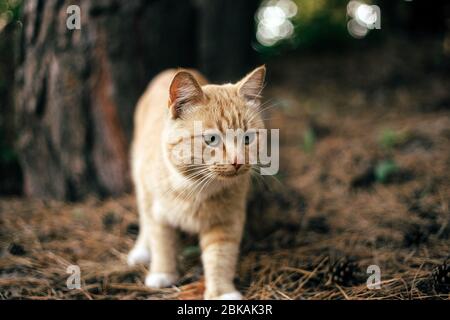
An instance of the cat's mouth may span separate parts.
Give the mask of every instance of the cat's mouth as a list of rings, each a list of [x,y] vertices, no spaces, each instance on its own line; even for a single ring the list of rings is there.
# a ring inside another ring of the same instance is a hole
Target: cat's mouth
[[[242,174],[238,173],[239,172],[233,172],[231,173],[217,173],[217,177],[222,178],[228,179],[229,178],[233,178],[238,176]]]
[[[220,179],[226,180],[235,178],[243,175],[249,171],[247,168],[240,168],[239,170],[231,171],[220,172],[216,172],[216,176]]]

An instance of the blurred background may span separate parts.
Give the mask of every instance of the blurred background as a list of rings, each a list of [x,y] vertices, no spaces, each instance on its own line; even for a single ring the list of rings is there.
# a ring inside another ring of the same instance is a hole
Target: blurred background
[[[148,291],[128,292],[140,283],[143,270],[113,269],[99,275],[97,269],[105,270],[97,259],[123,259],[138,228],[128,164],[134,106],[150,80],[160,71],[173,67],[197,68],[214,83],[235,82],[258,64],[266,63],[268,71],[264,110],[269,127],[281,129],[281,171],[275,178],[262,182],[278,192],[264,190],[252,195],[240,276],[247,298],[363,298],[380,297],[403,298],[440,297],[441,291],[429,273],[440,266],[450,253],[449,235],[450,155],[450,5],[449,1],[391,0],[245,0],[152,0],[98,0],[0,0],[0,215],[2,254],[0,285],[17,288],[17,278],[36,276],[17,290],[5,289],[3,297],[39,296],[92,298],[105,297],[149,297]],[[375,293],[351,285],[357,271],[336,282],[348,289],[329,285],[334,273],[340,274],[339,263],[344,270],[352,270],[355,258],[361,266],[377,262],[386,270],[389,290]],[[72,296],[63,288],[64,272],[52,266],[82,260],[90,273],[86,280],[92,288]],[[68,5],[81,6],[81,30],[67,30]],[[195,257],[187,269],[185,282],[201,281]],[[189,244],[184,255],[198,257],[198,248]],[[281,266],[297,270],[278,274]],[[266,221],[255,227],[252,221]],[[412,285],[404,289],[403,281]]]
[[[78,1],[0,0],[1,54],[1,77],[0,88],[2,110],[0,122],[1,169],[2,179],[0,190],[1,194],[21,194],[54,199],[78,200],[93,192],[102,196],[117,195],[130,190],[128,167],[128,148],[131,137],[133,108],[148,82],[160,71],[172,67],[196,67],[215,83],[235,81],[258,63],[267,63],[269,70],[269,88],[278,85],[296,85],[302,82],[320,81],[339,82],[347,78],[353,88],[359,87],[370,95],[382,92],[383,88],[414,82],[408,73],[417,75],[424,80],[430,77],[429,71],[447,73],[450,50],[449,29],[449,5],[444,1],[434,1],[432,5],[424,1],[374,1],[383,12],[375,12],[369,5],[354,1],[257,1],[170,1]],[[70,15],[65,12],[70,4],[79,4],[81,9],[81,30],[68,30],[65,22]],[[311,70],[304,70],[305,60],[323,59],[325,55],[336,59],[331,66],[319,65]],[[438,103],[448,103],[446,87],[444,95]],[[373,82],[372,86],[360,82],[360,78]],[[343,76],[335,73],[347,67]],[[404,62],[398,69],[394,63]]]

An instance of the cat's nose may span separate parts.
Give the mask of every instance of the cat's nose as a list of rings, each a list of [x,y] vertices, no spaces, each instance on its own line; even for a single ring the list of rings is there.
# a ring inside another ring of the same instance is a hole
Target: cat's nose
[[[239,164],[237,160],[237,158],[235,158],[232,164],[234,167],[236,171],[237,172],[242,165],[243,164]]]

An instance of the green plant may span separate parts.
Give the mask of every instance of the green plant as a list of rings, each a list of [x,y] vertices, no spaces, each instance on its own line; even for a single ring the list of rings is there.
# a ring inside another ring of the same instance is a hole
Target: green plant
[[[182,253],[185,257],[199,256],[201,253],[199,246],[195,245],[191,245],[193,246],[189,246],[185,247]]]
[[[375,177],[378,182],[385,183],[388,181],[391,176],[399,171],[399,167],[395,161],[391,159],[387,159],[389,160],[384,160],[378,163],[376,166],[374,171]]]
[[[391,150],[391,149],[405,141],[407,137],[405,133],[400,133],[391,129],[384,129],[381,133],[379,139],[379,143],[381,147],[387,150]]]
[[[311,128],[309,128],[305,130],[303,137],[303,144],[302,146],[304,151],[308,153],[311,153],[314,149],[316,142],[316,135],[313,129]]]

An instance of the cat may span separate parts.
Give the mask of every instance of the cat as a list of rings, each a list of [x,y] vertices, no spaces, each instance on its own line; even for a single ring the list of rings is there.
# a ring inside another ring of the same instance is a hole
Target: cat
[[[241,161],[249,152],[250,146],[256,142],[254,130],[264,129],[264,123],[260,115],[260,95],[264,84],[266,67],[261,65],[235,84],[212,85],[208,83],[205,77],[195,70],[165,70],[154,78],[138,102],[134,120],[135,128],[131,151],[132,176],[135,188],[140,220],[140,230],[134,247],[128,255],[128,264],[150,263],[150,270],[145,280],[146,286],[153,288],[169,287],[175,284],[178,278],[177,266],[178,230],[199,235],[199,239],[205,276],[205,299],[242,299],[242,294],[236,290],[233,282],[245,219],[246,200],[250,184],[252,166],[248,160]],[[203,163],[192,161],[198,159],[199,152],[222,153],[231,161]],[[244,134],[240,150],[225,140],[226,130],[242,130]],[[174,154],[176,149],[192,151],[191,145],[194,139],[200,142],[192,153],[187,152],[176,161]],[[194,132],[195,123],[200,123],[204,129],[200,134]],[[179,132],[184,132],[187,139],[180,139]]]

